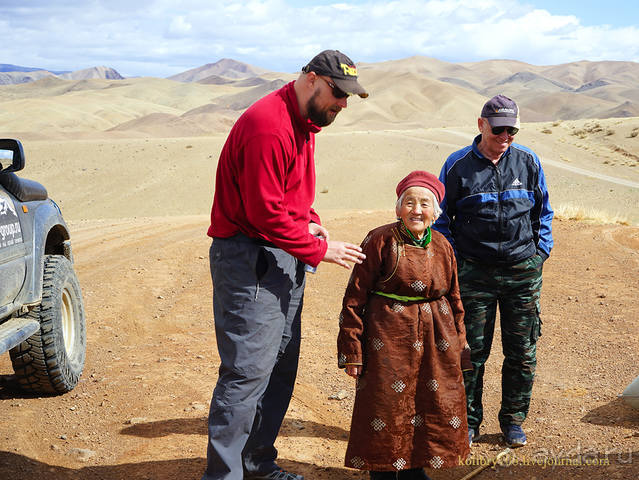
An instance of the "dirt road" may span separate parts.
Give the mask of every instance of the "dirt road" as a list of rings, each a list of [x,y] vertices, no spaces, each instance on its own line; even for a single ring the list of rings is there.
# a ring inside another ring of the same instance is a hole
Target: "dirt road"
[[[39,398],[25,395],[15,388],[8,354],[0,359],[0,407],[4,415],[0,427],[0,479],[101,479],[199,479],[205,464],[207,412],[218,364],[213,331],[206,216],[82,222],[72,224],[76,268],[83,288],[88,321],[88,347],[86,368],[78,388],[63,397]],[[543,335],[539,344],[539,364],[530,416],[525,425],[530,445],[516,451],[513,465],[484,470],[477,479],[630,479],[639,478],[639,411],[630,409],[616,397],[639,372],[639,228],[555,221],[556,248],[546,265],[542,298]],[[342,467],[353,397],[352,381],[336,368],[335,351],[338,312],[348,272],[332,265],[320,265],[316,275],[309,276],[303,322],[302,358],[294,398],[278,442],[282,466],[303,474],[306,479],[367,479],[367,475]],[[457,480],[502,449],[496,417],[500,395],[499,374],[501,355],[497,338],[486,374],[487,417],[483,439],[474,445],[469,463],[449,471],[428,471],[434,480]],[[387,214],[370,212],[338,215],[326,222],[334,237],[359,242],[370,228],[387,221]],[[328,398],[343,391],[347,394],[341,401]]]

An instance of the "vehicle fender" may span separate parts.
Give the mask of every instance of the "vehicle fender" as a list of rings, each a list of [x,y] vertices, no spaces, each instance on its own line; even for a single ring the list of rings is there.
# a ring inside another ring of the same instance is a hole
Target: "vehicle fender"
[[[39,303],[42,297],[42,287],[44,263],[44,255],[49,254],[65,255],[73,263],[70,241],[70,233],[58,206],[51,199],[41,202],[29,202],[25,204],[33,214],[23,218],[32,224],[27,227],[23,227],[23,231],[28,229],[31,239],[33,256],[27,263],[27,274],[29,287],[25,291],[23,303],[27,305]]]

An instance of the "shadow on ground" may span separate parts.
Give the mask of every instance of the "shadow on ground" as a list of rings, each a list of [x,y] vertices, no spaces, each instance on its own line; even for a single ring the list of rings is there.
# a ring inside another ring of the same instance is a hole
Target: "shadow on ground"
[[[207,416],[196,418],[183,418],[141,423],[125,427],[120,432],[121,434],[146,438],[155,438],[167,436],[173,434],[207,435]],[[295,437],[312,437],[348,440],[348,432],[342,428],[305,420],[291,419],[286,418],[283,423],[280,432],[280,436]]]
[[[639,429],[639,410],[634,409],[625,403],[620,397],[604,405],[596,408],[587,413],[581,420],[588,423],[607,426],[619,426],[631,429]]]
[[[183,480],[199,480],[205,470],[205,458],[194,458],[100,466],[88,466],[75,469],[56,466],[31,459],[13,452],[0,451],[0,478],[21,480],[32,478],[45,478],[49,480]],[[305,479],[346,480],[363,479],[369,477],[361,472],[339,468],[324,468],[306,463],[283,460],[279,464],[284,468],[304,475]]]
[[[99,466],[88,466],[75,469],[50,465],[12,452],[0,451],[0,479],[11,479],[44,478],[51,480],[164,480],[186,479],[199,480],[205,468],[205,458],[193,458]],[[575,478],[602,479],[627,479],[639,477],[639,451],[611,454],[592,452],[566,456],[542,455],[539,451],[526,453],[526,449],[518,449],[515,454],[500,465],[488,466],[476,479],[489,478],[493,480],[518,478],[543,480],[556,478],[559,469],[569,472]],[[285,469],[304,475],[305,480],[364,480],[368,478],[367,472],[343,468],[326,467],[290,460],[282,459],[279,464]],[[465,465],[448,470],[428,471],[433,480],[457,480],[486,463],[489,459],[471,456]]]
[[[29,399],[41,397],[52,396],[48,394],[37,394],[26,392],[22,390],[15,375],[11,374],[12,375],[0,375],[0,400],[5,399]]]

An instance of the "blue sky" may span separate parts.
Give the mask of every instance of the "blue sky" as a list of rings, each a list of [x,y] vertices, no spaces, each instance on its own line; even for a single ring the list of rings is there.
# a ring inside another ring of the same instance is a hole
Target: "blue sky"
[[[452,0],[366,0],[344,1],[310,0],[0,0],[0,29],[3,33],[0,49],[0,62],[56,70],[74,70],[101,65],[113,67],[125,76],[168,76],[224,58],[231,58],[271,70],[296,72],[317,52],[328,48],[341,50],[357,62],[374,62],[423,55],[451,62],[469,62],[490,59],[514,59],[538,65],[548,65],[583,60],[620,60],[639,61],[639,2],[633,1]]]

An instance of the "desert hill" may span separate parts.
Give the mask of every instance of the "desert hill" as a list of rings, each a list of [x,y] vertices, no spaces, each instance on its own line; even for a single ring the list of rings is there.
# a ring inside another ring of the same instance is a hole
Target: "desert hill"
[[[124,78],[114,69],[105,66],[99,66],[62,74],[59,75],[60,78],[71,80],[98,79],[115,80],[120,80]]]
[[[70,71],[64,70],[60,71],[48,70],[42,68],[34,67],[28,67],[17,65],[0,63],[0,72],[27,72],[44,71],[48,71],[56,75],[67,73]]]
[[[501,93],[516,99],[521,108],[522,121],[539,121],[634,116],[639,106],[639,62],[592,62],[584,61],[552,66],[537,66],[510,60],[491,60],[472,63],[449,63],[426,57],[415,56],[410,58],[373,64],[361,64],[362,74],[369,70],[377,72],[413,72],[417,75],[457,85],[486,97]],[[540,101],[546,105],[543,109],[537,105]],[[550,97],[552,102],[543,102]],[[590,108],[581,108],[584,103]]]
[[[596,118],[625,118],[639,116],[639,62],[580,62],[551,66],[536,66],[508,59],[456,64],[420,56],[359,66],[360,76],[372,95],[365,101],[355,98],[349,102],[353,106],[341,114],[338,126],[342,129],[364,129],[411,128],[467,125],[474,122],[478,106],[488,97],[502,92],[519,101],[523,123]],[[229,59],[224,59],[163,79],[149,77],[124,79],[111,69],[100,67],[54,76],[42,71],[3,73],[31,79],[30,83],[0,86],[0,123],[5,131],[46,138],[49,132],[86,136],[95,133],[116,132],[118,136],[149,134],[165,120],[167,124],[161,130],[180,136],[207,134],[235,119],[249,105],[259,97],[295,78],[296,74],[272,72]],[[219,119],[206,116],[174,130],[175,119],[199,107],[218,112]],[[147,128],[143,125],[147,120],[152,124]],[[45,117],[46,121],[33,121]]]
[[[43,78],[58,77],[47,70],[35,70],[34,71],[24,72],[20,71],[16,72],[0,72],[0,85],[20,84],[25,83],[36,81]]]
[[[210,63],[197,68],[191,69],[167,78],[171,80],[183,82],[195,82],[204,80],[213,75],[230,79],[242,79],[251,77],[255,77],[267,72],[267,70],[230,59],[225,58],[214,63]]]
[[[115,69],[104,66],[95,67],[69,72],[59,71],[61,72],[54,72],[42,69],[23,67],[7,64],[0,64],[0,85],[20,84],[33,82],[46,78],[60,78],[70,80],[76,80],[96,78],[115,80],[124,79]],[[15,67],[18,70],[10,70]]]

